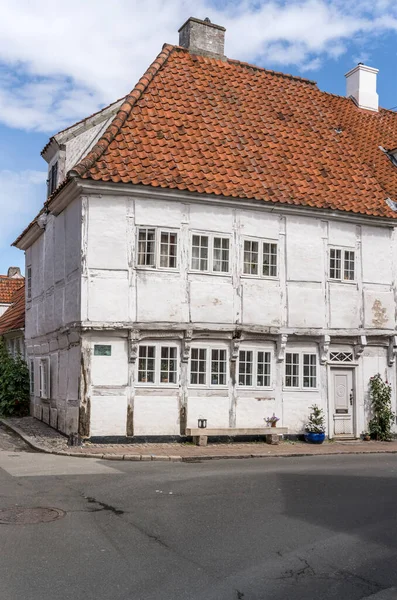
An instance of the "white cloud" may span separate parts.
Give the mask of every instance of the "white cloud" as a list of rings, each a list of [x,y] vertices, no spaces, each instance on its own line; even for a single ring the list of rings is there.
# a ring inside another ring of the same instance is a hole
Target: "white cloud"
[[[187,0],[113,0],[110,6],[108,0],[68,0],[67,10],[59,10],[59,4],[50,0],[22,0],[12,3],[7,0],[0,0],[0,121],[13,127],[52,133],[95,111],[128,92],[160,50],[163,42],[178,43],[177,29],[191,13],[199,17],[209,16],[212,21],[227,26],[226,51],[228,56],[262,64],[297,65],[303,70],[315,70],[325,59],[339,57],[356,40],[390,31],[397,31],[397,4],[389,0],[357,0],[353,3],[345,0],[261,0],[248,0],[211,4],[210,0],[196,0],[193,7]]]
[[[0,170],[0,252],[9,244],[3,245],[5,239],[10,240],[14,234],[17,236],[21,231],[21,223],[27,223],[35,216],[42,206],[45,193],[45,189],[44,185],[47,176],[47,172],[28,170],[19,172],[8,170]]]

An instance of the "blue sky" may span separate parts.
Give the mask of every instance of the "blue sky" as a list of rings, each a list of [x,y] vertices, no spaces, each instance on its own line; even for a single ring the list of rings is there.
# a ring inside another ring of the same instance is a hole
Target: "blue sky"
[[[380,105],[386,108],[397,107],[397,5],[395,0],[279,0],[267,1],[197,0],[193,3],[186,0],[113,0],[111,12],[107,0],[68,0],[68,11],[59,11],[59,4],[49,0],[19,0],[15,3],[0,0],[0,212],[0,273],[4,273],[11,264],[23,267],[23,252],[9,246],[37,213],[45,198],[46,164],[39,154],[50,135],[86,116],[127,93],[161,49],[163,42],[178,43],[178,27],[190,16],[206,18],[226,27],[226,56],[317,80],[320,89],[341,95],[345,93],[345,73],[360,61],[379,69],[378,86]]]

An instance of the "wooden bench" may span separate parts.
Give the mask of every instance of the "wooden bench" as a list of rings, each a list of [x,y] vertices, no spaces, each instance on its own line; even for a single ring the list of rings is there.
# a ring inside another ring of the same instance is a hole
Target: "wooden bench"
[[[220,436],[228,436],[232,437],[243,436],[266,436],[266,442],[270,444],[277,444],[279,440],[280,435],[288,433],[288,428],[284,427],[263,427],[259,428],[186,428],[186,436],[193,436],[193,442],[200,446],[206,446],[209,436],[219,437]]]

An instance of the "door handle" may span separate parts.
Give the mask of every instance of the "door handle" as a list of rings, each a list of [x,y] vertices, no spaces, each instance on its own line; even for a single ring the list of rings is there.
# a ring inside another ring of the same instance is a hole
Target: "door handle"
[[[353,403],[353,390],[351,390],[350,397],[350,404],[352,407]]]

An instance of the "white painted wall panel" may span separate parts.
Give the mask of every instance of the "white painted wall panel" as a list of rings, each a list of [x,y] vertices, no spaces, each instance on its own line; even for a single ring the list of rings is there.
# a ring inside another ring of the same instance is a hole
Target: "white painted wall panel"
[[[91,399],[91,413],[90,436],[126,436],[127,410],[127,398],[123,395],[119,396],[93,396]]]
[[[236,427],[245,428],[257,428],[266,426],[265,419],[272,416],[274,412],[277,414],[275,397],[264,400],[257,400],[256,397],[246,398],[238,396],[236,410]],[[259,391],[253,394],[253,396],[262,397],[264,392]]]
[[[66,275],[70,275],[73,272],[81,269],[81,200],[78,198],[71,203],[65,210],[65,269]]]
[[[391,259],[393,251],[391,236],[391,230],[372,227],[368,227],[362,226],[362,252],[363,282],[380,283],[392,285],[392,270],[393,262]]]
[[[122,277],[111,276],[112,272],[109,272],[109,276],[97,276],[89,281],[89,286],[88,309],[89,320],[93,321],[108,322],[120,322],[127,319],[128,311],[128,299],[129,287],[126,273],[121,273]]]
[[[106,269],[127,269],[127,239],[126,202],[124,198],[116,197],[112,197],[110,201],[108,197],[89,197],[87,265],[89,268]]]
[[[180,435],[178,397],[156,396],[136,396],[134,402],[134,435]]]
[[[332,328],[345,329],[358,328],[360,325],[360,296],[355,285],[346,284],[330,283],[329,286],[330,308],[330,323]]]
[[[210,204],[202,205],[197,204],[197,205],[192,204],[190,207],[190,228],[194,230],[222,232],[231,234],[233,222],[233,214],[232,209],[212,206]]]
[[[357,231],[357,227],[355,224],[347,223],[342,223],[339,221],[334,221],[330,220],[328,228],[328,240],[330,245],[350,247],[354,248],[356,244]]]
[[[288,323],[289,327],[313,328],[325,327],[325,302],[324,291],[320,284],[312,283],[301,283],[289,282],[287,287],[288,307]]]
[[[246,278],[242,280],[243,315],[242,322],[246,324],[257,324],[271,326],[277,326],[281,325],[282,313],[282,303],[280,285],[278,281],[272,280],[250,279]]]
[[[175,322],[188,321],[189,316],[188,305],[185,299],[185,285],[179,274],[166,274],[150,272],[142,270],[137,273],[137,320],[142,322],[155,321]]]
[[[212,277],[208,277],[208,280],[194,280],[190,281],[190,294],[191,316],[191,322],[229,323],[233,322],[233,287],[230,280]]]
[[[310,411],[310,406],[316,403],[319,407],[324,409],[325,415],[327,412],[326,399],[317,391],[288,392],[284,391],[283,394],[283,424],[288,427],[290,433],[304,433],[304,429],[308,419]]]
[[[269,213],[265,213],[258,211],[248,211],[238,210],[237,212],[241,235],[249,237],[257,237],[265,239],[278,240],[280,225],[278,216]]]
[[[188,398],[187,417],[187,428],[197,428],[198,424],[198,419],[204,418],[207,419],[207,428],[229,427],[229,416],[230,402],[229,397],[218,397],[214,396],[206,397],[194,397],[194,392],[192,389]]]
[[[381,329],[394,328],[395,324],[395,305],[394,294],[392,290],[386,291],[379,289],[372,290],[364,289],[364,327],[369,328]]]
[[[128,381],[128,364],[127,339],[118,339],[113,337],[99,336],[92,338],[91,347],[91,372],[92,384],[95,386],[112,386],[127,385]],[[102,345],[111,345],[111,356],[95,356],[95,344]]]
[[[183,208],[183,204],[176,202],[151,200],[147,198],[135,199],[135,221],[136,225],[150,225],[155,226],[160,225],[164,227],[179,228],[182,218]]]
[[[64,280],[65,276],[65,212],[63,212],[55,219],[54,230],[54,236],[55,240],[54,247],[54,276],[55,282],[59,282]]]
[[[287,247],[286,255],[287,265],[287,279],[298,281],[313,281],[320,282],[324,280],[324,253],[322,237],[321,221],[308,218],[287,216],[286,229],[287,233],[286,237]]]

